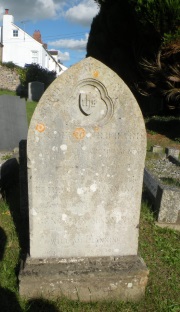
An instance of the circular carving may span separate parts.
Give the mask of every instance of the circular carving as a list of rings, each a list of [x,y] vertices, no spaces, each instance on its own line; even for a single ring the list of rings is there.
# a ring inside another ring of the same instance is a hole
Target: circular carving
[[[108,95],[106,87],[99,81],[92,78],[82,80],[77,86],[75,90],[74,95],[71,99],[71,103],[76,106],[79,111],[76,116],[78,120],[77,120],[81,125],[86,126],[92,125],[93,126],[100,126],[106,124],[113,115],[113,104],[112,100]]]

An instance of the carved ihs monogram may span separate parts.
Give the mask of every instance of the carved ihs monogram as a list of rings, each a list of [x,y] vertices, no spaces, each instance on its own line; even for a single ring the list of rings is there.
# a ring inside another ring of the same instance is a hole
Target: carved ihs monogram
[[[96,106],[97,101],[96,100],[94,96],[90,92],[88,93],[80,93],[79,96],[79,106],[82,113],[87,116],[91,115]]]

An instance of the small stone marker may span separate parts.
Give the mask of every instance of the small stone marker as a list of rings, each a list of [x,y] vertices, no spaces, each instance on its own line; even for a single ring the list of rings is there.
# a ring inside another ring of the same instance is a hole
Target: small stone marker
[[[168,147],[165,148],[165,152],[168,158],[168,156],[171,156],[176,157],[178,159],[179,158],[180,150],[176,148]]]
[[[5,151],[12,151],[15,147],[19,147],[19,144],[21,140],[27,140],[28,125],[27,121],[26,110],[26,106],[25,99],[21,99],[21,98],[17,96],[5,95],[1,95],[0,98],[0,150]]]
[[[38,82],[39,81],[36,81],[28,83],[28,99],[31,101],[39,101],[39,100],[44,92],[44,83]]]
[[[162,147],[158,145],[155,145],[151,147],[151,151],[154,153],[162,153],[163,152],[163,148]]]
[[[158,186],[157,195],[157,199],[155,207],[158,212],[158,222],[165,224],[180,225],[180,188],[175,187],[171,186],[160,185]]]
[[[27,262],[25,269],[20,275],[20,294],[31,297],[39,295],[48,296],[59,296],[63,294],[73,299],[78,299],[86,301],[104,299],[137,300],[143,296],[147,280],[148,271],[142,259],[137,256],[138,246],[139,222],[144,164],[146,149],[146,136],[143,118],[136,100],[126,85],[114,72],[98,61],[92,58],[87,58],[69,69],[54,81],[42,97],[34,113],[29,130],[27,150],[28,166],[29,208],[30,228],[30,257]]]

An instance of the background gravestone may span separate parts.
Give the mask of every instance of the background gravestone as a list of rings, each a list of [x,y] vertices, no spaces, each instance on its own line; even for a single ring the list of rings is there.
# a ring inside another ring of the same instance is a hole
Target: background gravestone
[[[30,228],[30,258],[27,263],[26,271],[20,275],[20,293],[26,295],[30,292],[32,297],[40,289],[44,295],[50,291],[50,280],[53,287],[53,294],[60,295],[60,291],[76,300],[79,295],[81,300],[90,300],[90,291],[92,300],[115,297],[124,299],[136,299],[143,295],[147,279],[147,270],[143,261],[137,255],[138,247],[139,221],[143,174],[146,148],[146,136],[143,118],[137,103],[127,86],[115,73],[98,61],[92,58],[87,58],[71,68],[54,81],[42,97],[34,113],[29,130],[27,151],[28,165],[29,208]],[[37,272],[38,279],[31,279],[31,272]],[[40,268],[42,261],[47,264]],[[75,277],[69,275],[75,271]],[[47,278],[47,272],[52,272]],[[67,283],[71,278],[71,285]],[[35,281],[40,287],[35,286]]]
[[[28,83],[28,100],[33,101],[39,101],[39,100],[44,92],[44,83],[38,82],[39,81],[36,81]]]
[[[28,125],[27,121],[26,110],[26,104],[25,99],[21,99],[21,98],[17,96],[5,95],[1,95],[0,98],[0,150],[8,151],[12,151],[15,147],[19,147],[19,142],[22,140],[26,140],[27,138]]]

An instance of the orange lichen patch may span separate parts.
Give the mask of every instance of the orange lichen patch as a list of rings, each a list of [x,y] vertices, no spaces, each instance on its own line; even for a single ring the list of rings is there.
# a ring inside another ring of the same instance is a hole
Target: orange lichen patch
[[[94,71],[93,75],[95,79],[96,78],[99,76],[99,72],[98,71]]]
[[[99,127],[97,125],[94,129],[95,132],[98,132],[99,131]]]
[[[85,137],[86,133],[85,129],[83,128],[76,128],[74,132],[73,131],[73,135],[77,140],[81,140]]]
[[[36,130],[39,132],[43,132],[45,129],[45,125],[40,123],[36,125]]]

